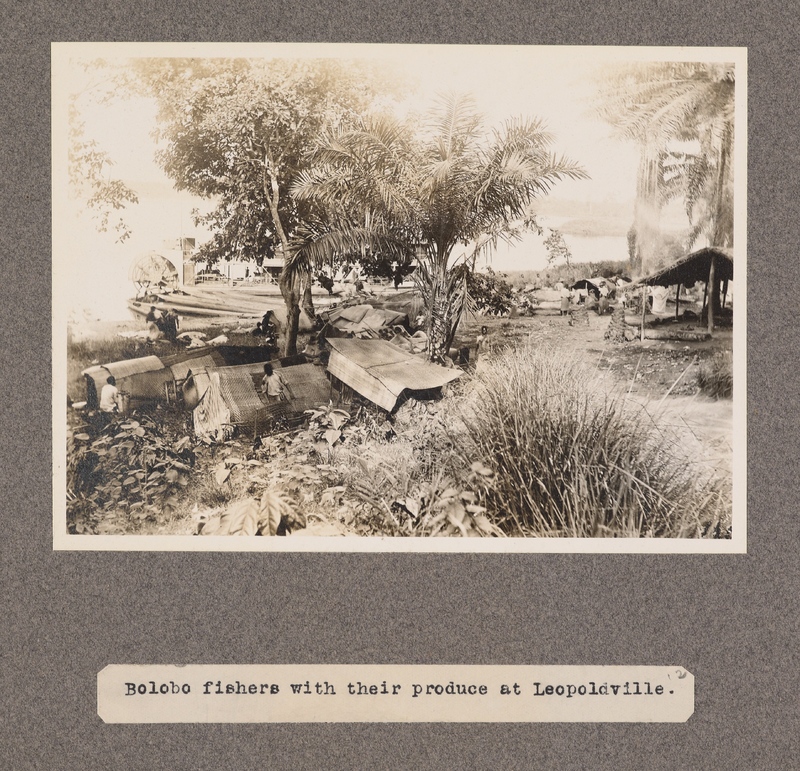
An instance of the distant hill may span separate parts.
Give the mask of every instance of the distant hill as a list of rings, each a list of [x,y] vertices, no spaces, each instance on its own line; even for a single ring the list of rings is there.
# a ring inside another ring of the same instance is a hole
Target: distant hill
[[[536,202],[532,209],[538,216],[542,225],[559,229],[565,235],[588,237],[625,237],[634,221],[634,199],[623,200],[609,199],[600,202],[563,199],[548,197]],[[662,231],[676,234],[688,231],[688,222],[682,201],[677,199],[660,208],[659,226]]]
[[[634,204],[634,199],[606,199],[602,201],[595,201],[564,199],[550,196],[537,201],[533,207],[534,212],[546,218],[551,217],[565,219],[588,220],[603,219],[622,220],[629,223],[633,220]]]
[[[570,219],[560,225],[558,229],[565,235],[626,237],[628,231],[631,226],[632,218],[624,219],[605,217]]]

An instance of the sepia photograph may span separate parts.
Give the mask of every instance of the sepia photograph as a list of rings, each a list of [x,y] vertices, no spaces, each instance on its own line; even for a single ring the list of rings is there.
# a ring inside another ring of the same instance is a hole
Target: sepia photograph
[[[746,551],[746,170],[747,60],[744,48],[671,48],[305,44],[189,44],[57,43],[52,45],[54,548],[59,549],[278,551],[670,552],[739,553]]]

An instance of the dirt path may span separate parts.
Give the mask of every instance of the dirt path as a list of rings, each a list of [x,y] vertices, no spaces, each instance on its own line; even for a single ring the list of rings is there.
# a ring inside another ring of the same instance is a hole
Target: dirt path
[[[567,319],[555,313],[509,319],[483,317],[469,320],[461,330],[461,344],[468,344],[483,324],[489,327],[489,336],[494,345],[516,345],[526,341],[551,347],[567,356],[582,359],[595,370],[603,390],[617,392],[676,432],[686,452],[709,470],[723,476],[730,476],[733,438],[733,412],[731,399],[714,400],[698,393],[696,379],[700,364],[718,351],[732,349],[732,330],[718,330],[711,340],[691,343],[659,340],[649,340],[617,344],[610,344],[603,338],[611,318],[589,313],[589,325],[570,326]]]

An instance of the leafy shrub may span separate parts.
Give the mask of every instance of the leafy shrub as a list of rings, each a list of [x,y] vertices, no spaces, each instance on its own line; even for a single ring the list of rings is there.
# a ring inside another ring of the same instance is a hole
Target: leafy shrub
[[[683,457],[679,443],[668,441],[665,428],[630,412],[621,401],[602,396],[592,389],[586,372],[578,361],[570,361],[527,347],[499,354],[489,366],[479,367],[474,379],[474,395],[462,405],[463,435],[458,443],[464,464],[479,460],[495,472],[478,492],[491,517],[506,534],[581,537],[634,537],[645,536],[684,537],[712,531],[727,514],[729,504],[722,481],[704,477],[690,458]]]
[[[512,287],[504,274],[495,272],[491,268],[487,268],[485,273],[477,273],[471,272],[467,274],[467,286],[469,294],[479,312],[496,315],[507,315],[513,306]]]
[[[309,418],[308,432],[315,450],[321,457],[330,460],[334,446],[341,442],[345,437],[343,429],[350,420],[350,412],[334,407],[332,401],[326,406],[321,406],[317,409],[305,411]]]
[[[733,391],[733,360],[731,351],[716,352],[712,357],[701,364],[697,376],[697,384],[702,392],[716,399],[723,398],[731,398]]]
[[[255,536],[285,535],[293,530],[305,527],[306,523],[305,516],[300,512],[292,499],[280,490],[271,489],[264,492],[259,502],[251,498],[236,502],[224,512],[200,521],[198,527],[198,535],[222,535]]]
[[[535,310],[539,307],[539,301],[533,294],[522,292],[517,292],[515,299],[515,303],[520,315],[525,315],[529,316],[534,315]]]
[[[188,435],[181,438],[168,437],[152,418],[142,415],[136,419],[132,416],[113,416],[96,434],[90,425],[68,430],[68,530],[73,533],[122,531],[139,526],[147,520],[160,522],[171,514],[188,482],[193,458]]]

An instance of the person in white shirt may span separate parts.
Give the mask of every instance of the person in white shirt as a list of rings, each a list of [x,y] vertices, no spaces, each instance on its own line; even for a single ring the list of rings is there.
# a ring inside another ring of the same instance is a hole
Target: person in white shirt
[[[100,411],[110,413],[119,412],[118,400],[119,390],[116,386],[116,382],[114,376],[109,376],[106,383],[101,390],[99,406]]]
[[[279,372],[275,371],[270,363],[265,363],[263,368],[264,370],[264,375],[262,379],[262,393],[267,396],[268,402],[276,402],[287,397],[288,387]]]
[[[571,302],[571,293],[569,289],[562,284],[559,291],[560,297],[560,315],[563,316],[569,314]]]

